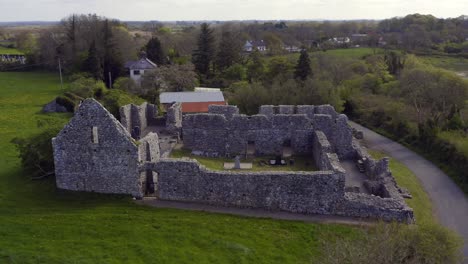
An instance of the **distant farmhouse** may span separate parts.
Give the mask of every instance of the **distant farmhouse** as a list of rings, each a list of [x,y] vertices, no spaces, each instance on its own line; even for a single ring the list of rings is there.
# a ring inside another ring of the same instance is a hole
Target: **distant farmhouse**
[[[146,72],[154,71],[157,67],[157,65],[146,57],[146,53],[142,53],[139,61],[129,61],[125,63],[125,67],[128,71],[129,69],[130,78],[135,81],[138,85],[141,85],[141,81],[142,75]]]
[[[293,45],[285,45],[284,44],[283,49],[291,53],[300,52],[301,50],[301,48],[297,46]]]
[[[191,92],[165,92],[160,94],[160,102],[166,110],[175,103],[181,103],[183,113],[207,113],[210,105],[226,105],[226,102],[222,92],[214,90],[215,91],[207,91],[206,88],[202,91],[199,87],[199,91]]]
[[[351,41],[349,37],[334,37],[329,40],[329,41],[334,44],[341,45],[345,44],[349,44]]]
[[[255,50],[256,49],[261,52],[263,52],[267,51],[267,46],[265,41],[264,40],[256,41],[251,40],[247,40],[244,46],[244,51],[247,52],[251,52]]]

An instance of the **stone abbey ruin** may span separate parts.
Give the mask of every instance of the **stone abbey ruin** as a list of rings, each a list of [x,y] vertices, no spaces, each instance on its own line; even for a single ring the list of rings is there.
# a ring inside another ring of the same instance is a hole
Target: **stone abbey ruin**
[[[236,106],[211,105],[208,113],[182,115],[180,104],[175,103],[168,110],[165,118],[158,117],[158,107],[145,103],[141,106],[127,105],[120,109],[120,122],[99,103],[93,99],[86,99],[80,106],[73,118],[53,140],[57,188],[66,190],[122,194],[128,194],[138,198],[148,195],[164,200],[246,208],[256,208],[305,214],[320,214],[379,219],[409,223],[414,222],[413,210],[405,204],[406,191],[398,187],[388,167],[388,159],[374,160],[356,139],[345,115],[339,114],[330,105],[314,106],[262,106],[258,115],[248,116],[240,114]],[[175,143],[181,144],[194,154],[211,157],[262,156],[280,156],[286,149],[293,154],[309,157],[319,170],[316,171],[268,171],[210,170],[194,159],[185,158],[177,159],[168,157]],[[355,166],[358,161],[363,173]]]

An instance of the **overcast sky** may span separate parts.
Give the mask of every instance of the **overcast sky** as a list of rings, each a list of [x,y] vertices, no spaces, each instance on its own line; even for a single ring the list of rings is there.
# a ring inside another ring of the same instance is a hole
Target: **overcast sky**
[[[116,18],[122,20],[232,20],[255,19],[263,20],[274,19],[379,19],[408,15],[413,13],[430,14],[443,18],[459,16],[463,14],[468,15],[468,0],[333,0],[186,0],[0,0],[0,21],[56,21],[72,13],[94,13],[111,18]]]

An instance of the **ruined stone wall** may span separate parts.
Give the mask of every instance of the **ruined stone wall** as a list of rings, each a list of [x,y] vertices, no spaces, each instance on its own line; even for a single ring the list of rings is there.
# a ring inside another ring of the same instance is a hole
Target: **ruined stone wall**
[[[182,121],[182,104],[180,103],[175,103],[169,107],[167,111],[166,122],[166,129],[169,133],[177,135],[181,135]]]
[[[120,113],[121,121],[122,125],[131,133],[132,129],[138,126],[140,129],[140,131],[144,131],[148,126],[156,125],[157,120],[158,110],[157,106],[152,104],[145,103],[139,106],[133,104],[125,105],[119,109]]]
[[[205,168],[193,160],[163,160],[152,165],[154,170],[158,172],[159,199],[165,200],[204,203],[213,205],[258,208],[286,211],[297,213],[322,214],[332,214],[336,205],[343,201],[345,180],[343,174],[332,172],[246,172],[242,173],[236,172],[212,171]]]
[[[138,170],[139,150],[126,129],[101,105],[93,99],[87,99],[81,105],[73,118],[53,140],[56,183],[58,188],[69,190],[105,193],[128,194],[138,197],[142,196],[140,179]]]
[[[160,149],[159,144],[159,138],[158,134],[152,132],[148,134],[147,134],[144,138],[140,140],[138,144],[139,152],[139,161],[142,162],[154,162],[160,159],[161,157]]]
[[[194,160],[186,159],[164,159],[154,163],[147,163],[140,166],[140,171],[152,170],[158,172],[158,198],[162,200],[202,203],[219,206],[227,206],[247,208],[253,208],[309,214],[326,214],[378,219],[410,223],[414,222],[413,211],[401,200],[394,198],[383,198],[372,195],[345,192],[345,175],[342,169],[314,172],[241,172],[213,171],[207,169]]]
[[[239,115],[239,110],[237,106],[225,105],[210,105],[208,108],[208,112],[214,114],[220,114],[224,115],[227,119],[231,119],[234,115]]]
[[[377,196],[358,193],[345,193],[345,202],[341,204],[336,209],[335,213],[338,215],[366,218],[374,218],[386,221],[396,221],[409,224],[415,222],[413,210],[402,201],[394,198],[382,198]]]
[[[226,156],[244,154],[249,143],[254,145],[257,154],[274,155],[280,154],[284,146],[290,146],[296,154],[308,154],[312,152],[313,130],[323,131],[329,140],[333,149],[340,158],[348,158],[355,155],[352,145],[352,131],[347,122],[346,115],[338,115],[331,106],[260,106],[260,115],[249,116],[236,114],[238,109],[232,106],[210,106],[210,114],[185,115],[182,127],[185,148],[204,153],[209,156]]]
[[[333,152],[333,148],[325,135],[322,131],[315,131],[313,141],[313,155],[315,163],[319,170],[326,171],[330,170],[336,172],[345,173],[345,171],[342,167],[339,159],[337,154]]]
[[[284,144],[290,144],[294,151],[299,154],[310,153],[312,148],[312,125],[305,115],[275,115],[269,118],[263,115],[258,115],[249,117],[244,115],[234,115],[228,120],[224,115],[218,114],[197,114],[184,116],[183,127],[184,146],[190,149],[207,153],[207,155],[222,156],[230,155],[245,154],[247,144],[250,142],[255,145],[255,149],[258,154],[276,155],[281,153]]]

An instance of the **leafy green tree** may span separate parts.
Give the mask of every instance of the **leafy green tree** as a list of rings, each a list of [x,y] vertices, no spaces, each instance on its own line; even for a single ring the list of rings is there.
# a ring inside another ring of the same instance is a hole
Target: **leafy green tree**
[[[308,53],[306,49],[302,49],[300,55],[298,62],[295,69],[295,78],[303,80],[306,80],[312,73],[310,62],[310,59]]]
[[[197,49],[193,51],[192,57],[192,61],[195,66],[196,72],[203,75],[209,75],[212,64],[214,58],[215,50],[215,39],[213,35],[213,31],[206,22],[201,25],[201,31],[198,38],[197,45]]]
[[[254,51],[250,54],[249,58],[250,60],[247,67],[247,75],[249,82],[260,81],[262,78],[265,72],[265,67],[261,57],[261,53],[256,49],[254,49]]]
[[[268,70],[266,74],[266,79],[271,80],[269,81],[278,80],[285,81],[293,77],[292,74],[294,67],[286,58],[282,57],[273,57],[270,61],[268,65]]]
[[[163,49],[160,40],[156,37],[152,37],[148,42],[145,47],[147,56],[150,60],[154,62],[158,65],[162,65],[167,63],[166,56]]]
[[[97,50],[95,41],[93,41],[90,46],[90,47],[88,51],[88,55],[86,59],[83,64],[83,71],[90,73],[90,74],[94,79],[98,80],[102,80],[103,78],[103,71],[100,58],[99,58]]]
[[[67,120],[66,118],[60,118],[49,116],[45,116],[38,120],[37,126],[41,132],[30,137],[26,138],[14,138],[12,141],[17,147],[23,168],[33,176],[33,179],[41,179],[50,176],[54,174],[54,166],[53,151],[51,139],[56,136],[63,127]]]

